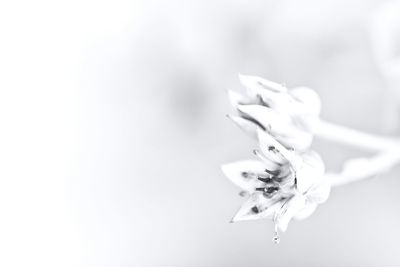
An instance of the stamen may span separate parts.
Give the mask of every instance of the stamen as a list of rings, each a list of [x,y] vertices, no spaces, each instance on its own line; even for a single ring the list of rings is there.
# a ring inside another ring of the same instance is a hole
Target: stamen
[[[273,180],[279,183],[282,183],[284,181],[288,182],[293,180],[288,178],[293,174],[289,172],[288,174],[281,176],[277,176],[273,177]]]
[[[241,173],[241,176],[246,179],[248,179],[253,178],[257,176],[256,174],[252,172],[247,172],[245,171]]]
[[[259,210],[257,206],[255,206],[251,208],[251,211],[257,214],[258,212],[259,214]]]
[[[279,169],[275,170],[271,170],[265,169],[265,173],[266,172],[271,175],[274,176],[276,176],[280,174],[281,172],[281,170]]]
[[[268,178],[258,177],[258,181],[259,180],[265,183],[272,183],[273,181],[273,179],[272,178]]]
[[[279,244],[280,242],[280,238],[279,233],[276,229],[275,231],[275,235],[274,233],[273,241],[275,244]]]
[[[280,153],[282,152],[278,150],[275,146],[271,145],[269,147],[268,145],[268,150],[274,152],[276,154],[280,155],[283,159],[288,160],[290,160],[286,157],[285,157],[283,153]]]
[[[247,172],[243,172],[241,173],[242,177],[247,178],[249,178],[249,173]]]
[[[279,188],[277,187],[259,187],[254,190],[259,191],[269,194],[271,194],[277,191],[279,191]]]
[[[291,166],[292,173],[293,172],[294,179],[294,183],[296,190],[297,188],[297,177],[296,170],[292,167]]]
[[[274,221],[274,229],[275,227],[274,232],[273,241],[275,244],[279,244],[280,240],[278,225],[277,220],[277,213],[275,213],[273,221]]]
[[[239,196],[244,197],[250,196],[249,195],[249,193],[248,192],[243,190],[244,191],[240,191],[239,194]]]
[[[269,194],[279,190],[279,188],[277,187],[270,187],[268,188],[264,188],[264,190],[266,193],[270,193]]]

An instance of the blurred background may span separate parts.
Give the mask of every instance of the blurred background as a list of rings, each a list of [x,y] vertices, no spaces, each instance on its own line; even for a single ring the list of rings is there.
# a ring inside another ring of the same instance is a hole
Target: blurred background
[[[372,133],[399,135],[400,65],[400,3],[395,1],[362,0],[338,0],[190,1],[130,0],[100,1],[17,1],[2,1],[0,8],[0,266],[399,266],[400,214],[399,167],[372,179],[334,189],[329,200],[305,221],[293,221],[278,246],[272,243],[273,225],[269,220],[229,224],[230,220],[244,200],[238,196],[239,190],[224,177],[220,170],[221,163],[250,158],[256,144],[224,117],[231,112],[226,89],[241,90],[237,73],[256,75],[293,87],[303,85],[315,89],[322,98],[322,119]],[[329,170],[340,170],[344,160],[350,157],[368,155],[362,151],[316,139],[314,147],[323,157]]]

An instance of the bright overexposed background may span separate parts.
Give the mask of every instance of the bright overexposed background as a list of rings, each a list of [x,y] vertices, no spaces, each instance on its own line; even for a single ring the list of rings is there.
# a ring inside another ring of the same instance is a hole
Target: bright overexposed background
[[[256,145],[224,117],[231,111],[225,89],[241,90],[237,73],[257,75],[291,86],[306,85],[316,90],[322,98],[322,117],[327,120],[377,134],[398,134],[399,109],[396,92],[400,90],[399,75],[385,72],[386,61],[392,56],[399,56],[400,51],[387,46],[400,47],[400,26],[391,28],[400,9],[383,7],[394,1],[362,0],[207,1],[193,0],[148,1],[128,0],[102,1],[5,1],[0,3],[0,266],[399,266],[400,214],[400,169],[396,168],[376,178],[334,189],[329,200],[305,221],[291,223],[278,246],[272,244],[273,226],[269,221],[228,224],[243,199],[238,196],[238,189],[222,176],[219,166],[223,163],[252,157],[251,151]],[[365,155],[361,151],[316,139],[314,148],[320,152],[329,170],[339,170],[346,158]]]

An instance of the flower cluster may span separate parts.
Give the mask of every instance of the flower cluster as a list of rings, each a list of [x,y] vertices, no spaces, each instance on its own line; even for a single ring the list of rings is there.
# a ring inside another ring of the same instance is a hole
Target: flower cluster
[[[229,116],[239,127],[258,139],[259,149],[253,150],[258,160],[246,160],[223,165],[222,170],[229,179],[243,190],[244,194],[249,196],[232,220],[233,222],[266,218],[273,218],[276,230],[275,242],[279,241],[278,230],[284,232],[292,218],[301,219],[308,217],[316,208],[318,204],[324,202],[328,198],[330,190],[330,182],[324,178],[324,164],[319,155],[310,149],[313,136],[312,131],[313,125],[317,122],[320,109],[320,101],[318,95],[309,88],[300,87],[289,90],[281,85],[258,77],[241,75],[240,80],[247,90],[247,96],[242,96],[234,92],[229,92],[231,101],[239,116]]]

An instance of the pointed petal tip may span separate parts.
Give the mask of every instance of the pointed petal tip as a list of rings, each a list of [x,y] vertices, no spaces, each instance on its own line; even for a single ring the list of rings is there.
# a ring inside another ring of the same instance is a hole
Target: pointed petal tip
[[[261,89],[265,89],[278,93],[285,93],[289,90],[285,86],[279,83],[275,82],[262,78],[258,76],[250,75],[246,75],[239,73],[239,79],[242,84],[243,85],[249,89],[258,90],[255,88]]]
[[[231,90],[227,90],[228,97],[231,103],[235,108],[242,103],[245,102],[245,97],[244,97],[239,93],[235,91]]]
[[[239,111],[244,112],[243,109],[246,110],[246,105],[239,104],[238,103],[237,108]]]
[[[278,227],[281,232],[284,233],[287,231],[288,225],[289,224],[278,224]]]
[[[256,138],[256,128],[258,127],[256,124],[249,120],[239,116],[231,115],[226,116],[236,125],[242,130],[251,136],[251,137]]]
[[[238,213],[237,213],[231,218],[230,223],[235,223],[241,221],[241,220],[238,215]]]
[[[247,215],[242,212],[244,211],[239,210],[237,214],[235,214],[235,216],[231,219],[231,223],[234,223],[247,221],[256,220],[257,218],[253,216],[247,216]]]
[[[249,76],[242,73],[239,72],[238,75],[239,80],[243,79],[241,78],[247,78],[245,77]]]
[[[225,116],[236,124],[238,123],[238,120],[245,120],[239,116],[228,114],[225,115]]]
[[[242,208],[242,206],[231,219],[230,221],[231,223],[235,223],[248,220],[245,214],[245,212]]]
[[[252,76],[239,73],[238,75],[240,83],[244,86],[248,88],[252,87],[253,85],[254,87],[255,79],[257,79],[257,77],[256,76]]]
[[[222,172],[227,178],[231,180],[231,176],[232,176],[231,172],[232,166],[233,163],[225,163],[220,166],[220,168]]]
[[[232,163],[225,163],[220,166],[220,167],[223,173],[226,174],[227,169],[229,165],[230,164]]]
[[[241,83],[246,83],[252,80],[259,78],[259,77],[252,75],[245,74],[241,73],[238,73],[238,77]]]

